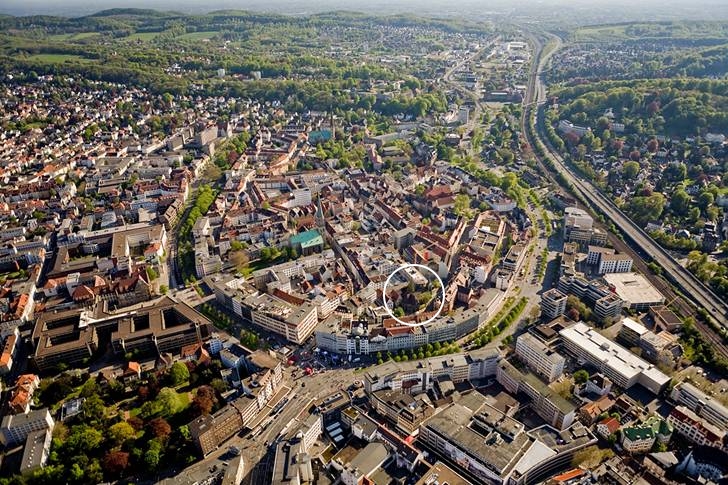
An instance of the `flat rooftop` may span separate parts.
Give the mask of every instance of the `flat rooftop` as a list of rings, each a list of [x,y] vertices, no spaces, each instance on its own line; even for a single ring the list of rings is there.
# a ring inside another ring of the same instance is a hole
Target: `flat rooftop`
[[[632,272],[627,273],[611,273],[603,276],[604,279],[621,299],[627,302],[632,306],[664,302],[665,298],[643,275]]]
[[[653,366],[625,348],[613,342],[582,322],[580,322],[559,332],[562,338],[572,342],[591,356],[594,361],[602,362],[629,380],[640,373],[644,373],[652,379],[663,384],[669,381],[669,377],[658,370]]]
[[[458,474],[451,468],[442,462],[438,461],[429,469],[415,485],[431,485],[435,483],[454,485],[473,485],[473,482],[467,480]]]

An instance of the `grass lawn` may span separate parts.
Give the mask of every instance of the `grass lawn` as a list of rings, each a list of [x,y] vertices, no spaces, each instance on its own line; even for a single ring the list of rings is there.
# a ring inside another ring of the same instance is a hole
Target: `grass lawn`
[[[218,34],[218,31],[204,31],[200,32],[192,32],[184,34],[176,38],[183,40],[198,40],[209,39]]]
[[[58,41],[70,41],[81,40],[100,35],[100,33],[91,31],[89,32],[69,33],[52,35],[48,37],[49,40]]]
[[[93,62],[91,59],[87,59],[81,56],[68,54],[37,54],[29,57],[29,59],[47,63],[62,63],[68,61],[84,63],[88,63]]]
[[[188,408],[190,406],[191,402],[190,396],[188,391],[181,391],[177,393],[177,403],[174,411],[172,414],[172,416],[181,412]],[[129,416],[138,416],[141,411],[141,405],[140,405],[129,410]]]
[[[123,38],[122,40],[127,41],[150,41],[156,38],[160,33],[158,32],[142,32],[140,33],[136,33]]]

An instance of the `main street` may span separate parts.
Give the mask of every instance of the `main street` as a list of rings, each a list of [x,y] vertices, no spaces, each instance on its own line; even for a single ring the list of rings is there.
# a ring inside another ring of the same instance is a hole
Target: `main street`
[[[548,57],[540,58],[542,46],[539,40],[533,37],[536,52],[527,94],[524,101],[526,105],[535,105],[536,113],[536,126],[535,139],[529,140],[533,147],[539,140],[547,150],[546,157],[551,160],[559,173],[572,185],[575,192],[614,223],[626,237],[634,243],[644,255],[648,255],[654,261],[661,266],[668,277],[697,308],[703,308],[714,321],[725,327],[728,317],[728,304],[724,302],[658,244],[591,183],[573,172],[540,132],[543,121],[538,105],[545,101],[546,88],[540,76]],[[528,134],[526,123],[528,115],[524,113],[523,132]],[[716,343],[723,341],[714,334],[708,337]]]

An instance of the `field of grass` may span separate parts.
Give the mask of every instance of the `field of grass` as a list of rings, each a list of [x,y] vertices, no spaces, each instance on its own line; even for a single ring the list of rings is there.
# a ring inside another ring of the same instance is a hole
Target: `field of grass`
[[[582,27],[574,32],[574,40],[578,42],[608,42],[641,39],[690,39],[694,40],[723,39],[728,38],[728,26],[723,22],[659,22],[649,23],[640,22],[636,23],[595,25]]]
[[[68,61],[83,63],[94,62],[90,59],[87,59],[81,56],[68,54],[49,54],[46,53],[42,54],[38,54],[30,56],[29,59],[46,63],[62,63]]]
[[[200,32],[192,32],[184,34],[176,38],[183,40],[200,40],[209,39],[213,37],[220,32],[214,31],[204,31]]]
[[[159,34],[159,32],[144,32],[140,33],[136,33],[123,38],[124,41],[141,41],[145,42],[150,41],[156,38]]]
[[[97,32],[90,31],[92,32],[69,33],[53,35],[49,36],[48,39],[54,41],[74,41],[81,40],[101,35]]]
[[[585,27],[578,30],[574,33],[574,40],[583,42],[596,41],[606,42],[607,41],[623,40],[629,37],[626,31],[627,25],[606,25],[600,26]]]

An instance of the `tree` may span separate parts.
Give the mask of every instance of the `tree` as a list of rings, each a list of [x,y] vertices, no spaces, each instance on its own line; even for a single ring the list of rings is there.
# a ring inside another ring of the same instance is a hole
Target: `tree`
[[[78,396],[87,398],[93,395],[98,395],[100,391],[99,386],[95,378],[89,378],[83,385]]]
[[[151,266],[147,266],[146,269],[147,276],[149,277],[150,281],[153,281],[159,278],[159,273]]]
[[[659,147],[659,143],[657,139],[653,138],[647,142],[647,150],[651,153],[656,153]]]
[[[632,197],[625,206],[625,211],[629,213],[632,218],[639,224],[645,224],[650,221],[659,219],[663,212],[665,205],[665,197],[660,193],[655,193],[649,196],[640,196]]]
[[[129,466],[129,454],[130,453],[118,450],[107,452],[103,459],[102,466],[107,472],[113,475],[120,475]]]
[[[159,407],[159,414],[166,416],[170,416],[179,412],[180,404],[178,396],[175,390],[167,387],[161,389],[155,401]]]
[[[171,433],[171,427],[165,419],[161,417],[157,417],[148,422],[148,426],[154,437],[160,441],[164,441],[168,438]]]
[[[198,390],[192,402],[192,407],[197,415],[206,415],[210,414],[215,404],[216,398],[214,390],[209,386],[201,386]]]
[[[161,458],[163,447],[161,443],[156,439],[154,439],[149,442],[149,446],[147,450],[144,455],[144,461],[147,467],[151,471],[155,471],[159,464]]]
[[[163,295],[167,294],[169,289],[167,285],[160,285],[159,289],[159,293],[162,295]]]
[[[132,427],[135,431],[139,431],[143,429],[144,425],[144,421],[140,418],[136,416],[130,416],[127,420],[127,421]]]
[[[698,206],[704,211],[713,204],[715,200],[714,195],[708,191],[704,191],[699,194],[698,200]]]
[[[672,195],[670,202],[670,209],[676,214],[685,216],[689,210],[691,198],[683,189],[677,189]]]
[[[178,386],[185,382],[189,380],[190,376],[189,370],[186,365],[182,362],[177,361],[173,364],[170,369],[168,375],[171,382],[173,386]]]
[[[237,250],[230,253],[229,258],[230,262],[234,265],[237,270],[241,272],[247,267],[249,262],[249,258],[245,250]]]
[[[578,384],[582,384],[586,382],[589,378],[589,374],[586,370],[582,369],[581,369],[573,373],[574,381]]]
[[[455,198],[454,206],[454,210],[456,214],[461,216],[468,217],[470,213],[470,197],[466,194],[458,194]]]
[[[640,168],[640,163],[633,161],[625,162],[622,168],[624,178],[629,180],[633,179],[639,174]]]
[[[66,447],[74,454],[86,454],[94,450],[100,446],[103,441],[103,435],[101,431],[90,426],[84,425],[75,425],[72,429],[64,445]]]
[[[109,439],[117,446],[121,445],[125,442],[132,439],[136,437],[136,432],[132,426],[128,422],[122,421],[109,427],[108,431]]]
[[[85,399],[81,407],[85,420],[89,422],[98,421],[104,417],[105,411],[105,405],[102,399],[97,394],[93,394]]]

